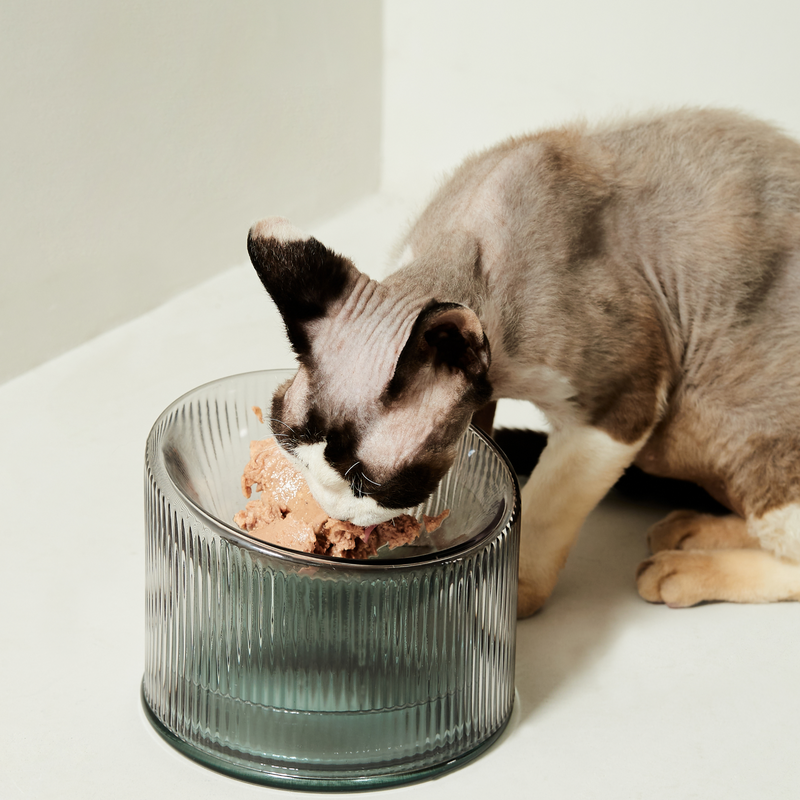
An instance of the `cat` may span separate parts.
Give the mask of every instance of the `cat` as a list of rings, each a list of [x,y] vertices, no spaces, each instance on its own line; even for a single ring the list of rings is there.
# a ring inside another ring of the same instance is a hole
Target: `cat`
[[[685,109],[593,127],[584,123],[513,138],[467,159],[438,190],[401,243],[398,268],[379,283],[281,217],[259,221],[249,230],[248,251],[259,278],[277,306],[300,365],[295,377],[277,391],[272,404],[272,428],[328,514],[366,526],[382,521],[423,502],[450,465],[456,441],[479,410],[500,397],[531,400],[553,426],[536,468],[523,488],[518,614],[527,617],[546,603],[586,516],[632,463],[655,475],[694,481],[732,512],[724,517],[677,510],[648,532],[653,555],[637,569],[638,592],[647,600],[681,608],[705,601],[766,602],[800,598],[800,144],[763,122],[730,110]]]

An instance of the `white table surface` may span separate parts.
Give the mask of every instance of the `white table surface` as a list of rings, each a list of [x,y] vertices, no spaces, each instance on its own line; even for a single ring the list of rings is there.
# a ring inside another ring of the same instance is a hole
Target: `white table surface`
[[[279,318],[246,262],[243,233],[242,264],[141,318],[0,387],[0,498],[2,510],[0,681],[0,798],[252,798],[294,793],[239,782],[205,768],[174,751],[149,727],[140,705],[144,630],[143,451],[150,425],[172,400],[201,383],[233,373],[292,365]],[[633,575],[638,562],[647,555],[643,531],[668,509],[634,505],[611,496],[590,516],[548,608],[518,625],[517,704],[507,732],[487,753],[465,767],[425,783],[362,795],[426,798],[517,796],[540,800],[580,798],[640,798],[644,800],[800,798],[800,606],[790,603],[759,607],[718,604],[680,611],[645,603],[636,594]],[[357,258],[362,270],[380,276],[386,250],[408,214],[408,204],[378,195],[313,231],[326,243]],[[502,406],[500,422],[518,423],[518,406]]]

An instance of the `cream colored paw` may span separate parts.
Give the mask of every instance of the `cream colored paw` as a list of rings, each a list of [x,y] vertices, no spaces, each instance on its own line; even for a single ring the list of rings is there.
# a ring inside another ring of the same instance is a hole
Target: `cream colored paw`
[[[527,558],[521,553],[519,573],[517,613],[518,619],[524,619],[534,614],[544,606],[556,587],[559,575],[566,562],[570,547],[564,546],[559,550],[541,553],[535,559]]]
[[[685,607],[694,605],[707,599],[702,587],[706,580],[703,575],[712,569],[711,561],[706,553],[694,551],[688,552],[666,550],[659,552],[640,564],[636,574],[638,591],[641,597],[651,603],[664,603],[671,607]]]
[[[679,510],[671,513],[665,518],[651,527],[647,532],[648,543],[652,554],[667,550],[717,550],[721,549],[760,548],[759,540],[748,534],[745,520],[735,515],[717,516],[686,510]]]
[[[637,573],[637,587],[641,596],[649,602],[666,604],[675,608],[689,607],[705,601],[723,601],[747,603],[759,603],[800,598],[800,565],[781,561],[765,551],[750,549],[730,549],[714,551],[661,551],[640,564]]]

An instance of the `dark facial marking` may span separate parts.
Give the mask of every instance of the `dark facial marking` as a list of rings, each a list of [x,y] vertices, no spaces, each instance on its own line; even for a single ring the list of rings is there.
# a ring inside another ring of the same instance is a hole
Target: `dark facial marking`
[[[288,424],[284,422],[284,416],[283,411],[285,394],[292,382],[291,379],[285,382],[278,387],[273,396],[271,406],[270,423],[270,427],[278,442],[283,447],[288,450],[293,450],[295,441],[292,428]]]
[[[322,441],[325,437],[325,427],[322,417],[316,409],[312,407],[308,412],[304,421],[290,424],[285,421],[284,407],[285,395],[291,383],[291,379],[277,389],[272,399],[270,427],[283,448],[292,452],[298,444],[312,444]]]
[[[384,508],[406,508],[415,506],[425,501],[436,488],[447,470],[452,463],[452,454],[443,452],[429,456],[420,462],[411,465],[401,470],[394,476],[370,493],[371,498]]]
[[[331,427],[327,433],[326,440],[325,457],[329,464],[340,473],[343,477],[357,460],[355,456],[360,440],[354,424],[350,422],[345,423]]]

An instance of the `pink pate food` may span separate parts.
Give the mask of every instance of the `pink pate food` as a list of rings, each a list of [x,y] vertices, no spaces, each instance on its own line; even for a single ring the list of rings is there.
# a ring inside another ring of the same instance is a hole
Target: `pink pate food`
[[[401,515],[387,522],[366,528],[332,518],[326,514],[314,499],[303,477],[287,460],[273,438],[250,442],[250,459],[241,478],[244,497],[251,498],[253,488],[260,493],[260,497],[250,499],[245,508],[234,516],[234,522],[252,536],[263,541],[303,552],[320,554],[352,559],[363,559],[375,555],[379,547],[386,545],[391,549],[416,541],[423,524],[428,532],[436,530],[450,513],[446,510],[435,516],[423,515],[423,523],[409,515]]]

